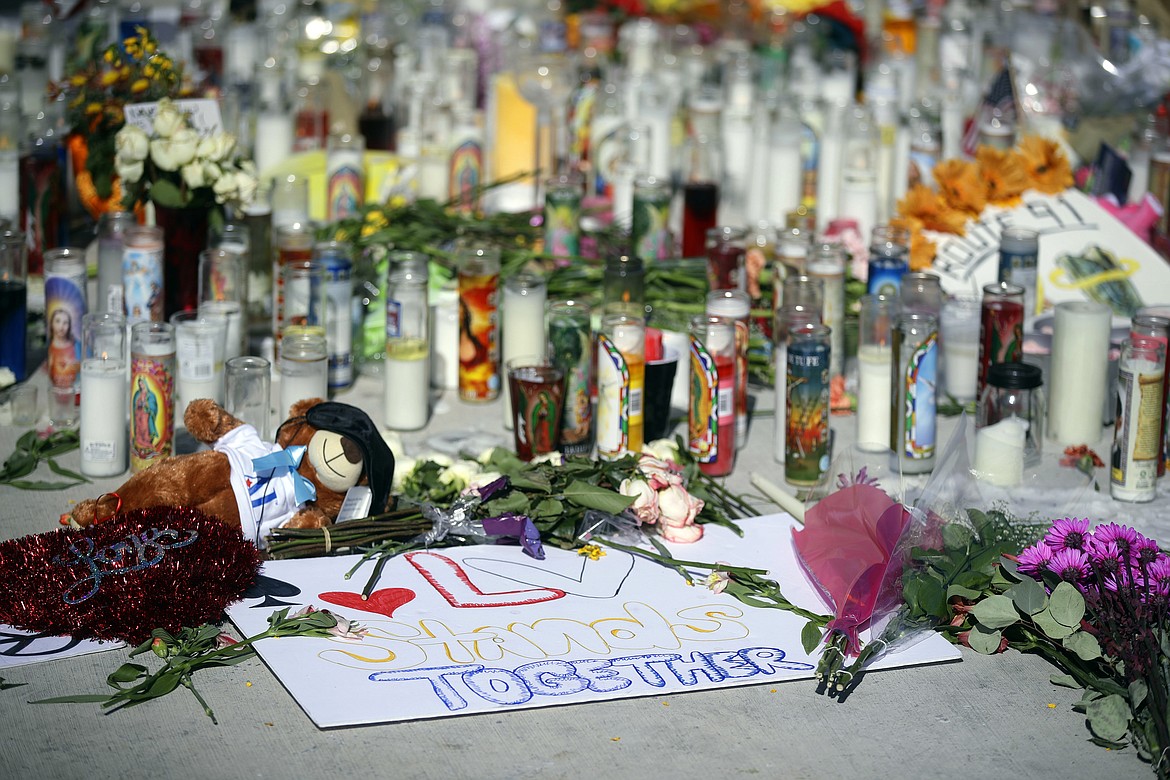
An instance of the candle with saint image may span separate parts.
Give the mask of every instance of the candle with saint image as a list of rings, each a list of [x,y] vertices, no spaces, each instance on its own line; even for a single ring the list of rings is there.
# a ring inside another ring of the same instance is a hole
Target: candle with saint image
[[[614,304],[603,318],[598,340],[598,397],[596,438],[599,456],[605,459],[617,459],[629,452],[638,452],[642,449],[644,416],[642,406],[645,372],[645,326],[639,307],[625,306]]]
[[[727,476],[734,466],[736,446],[735,420],[736,354],[735,337],[736,323],[729,318],[715,315],[699,315],[691,318],[691,333],[690,346],[691,390],[688,420],[688,448],[698,461],[700,470],[710,476]]]
[[[1051,374],[1048,384],[1049,410],[1048,436],[1062,446],[1091,445],[1100,438],[1102,429],[1101,420],[1109,358],[1111,327],[1110,309],[1103,304],[1090,301],[1070,301],[1056,304],[1051,359]]]
[[[131,327],[130,439],[131,443],[130,460],[133,471],[138,472],[153,464],[156,459],[169,456],[172,452],[174,428],[175,370],[175,355],[176,347],[174,326],[165,322],[139,322]]]

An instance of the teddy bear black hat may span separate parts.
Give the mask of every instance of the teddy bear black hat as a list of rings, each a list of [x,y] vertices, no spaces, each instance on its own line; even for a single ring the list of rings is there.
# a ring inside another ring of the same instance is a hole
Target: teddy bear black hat
[[[364,411],[352,405],[336,402],[323,402],[308,409],[305,416],[306,421],[315,428],[340,434],[354,441],[362,451],[368,483],[372,494],[371,513],[377,514],[385,511],[390,497],[394,471],[394,456],[373,421]]]

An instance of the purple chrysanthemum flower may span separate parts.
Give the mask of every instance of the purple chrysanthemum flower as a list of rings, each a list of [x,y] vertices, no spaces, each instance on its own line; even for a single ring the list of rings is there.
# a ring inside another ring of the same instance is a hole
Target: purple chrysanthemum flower
[[[1147,576],[1152,590],[1164,596],[1170,595],[1170,559],[1163,555],[1157,558],[1147,569]]]
[[[1052,527],[1045,535],[1044,542],[1055,551],[1068,549],[1082,551],[1088,547],[1088,535],[1089,519],[1066,518],[1055,521]]]
[[[1127,557],[1121,551],[1115,541],[1102,542],[1095,537],[1091,539],[1089,552],[1095,568],[1103,575],[1107,576],[1116,574],[1128,561]]]
[[[1160,553],[1159,547],[1156,541],[1138,534],[1138,540],[1131,553],[1133,561],[1138,565],[1143,565],[1148,566],[1154,563],[1157,559]]]
[[[1140,535],[1131,527],[1111,522],[1096,526],[1093,531],[1093,539],[1099,543],[1114,542],[1124,557],[1128,558],[1131,550],[1137,543]]]
[[[1078,584],[1089,576],[1090,566],[1088,555],[1081,550],[1066,548],[1056,551],[1046,565],[1047,569],[1056,574],[1063,580],[1074,584]]]
[[[1052,548],[1041,542],[1023,550],[1018,557],[1018,569],[1021,573],[1031,576],[1037,577],[1054,555]]]
[[[854,485],[866,485],[878,487],[880,483],[878,479],[874,477],[870,477],[867,472],[867,467],[863,466],[856,474],[847,475],[840,472],[837,477],[837,488],[842,489]]]

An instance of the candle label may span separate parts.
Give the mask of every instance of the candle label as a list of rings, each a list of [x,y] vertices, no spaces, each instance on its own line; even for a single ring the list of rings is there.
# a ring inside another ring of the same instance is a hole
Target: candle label
[[[81,457],[82,461],[107,463],[115,460],[117,452],[115,443],[108,441],[86,440],[81,442]]]
[[[801,182],[801,204],[807,207],[813,207],[816,203],[817,178],[820,150],[819,140],[814,130],[806,124],[801,123],[800,152],[802,161]]]
[[[343,389],[351,386],[354,380],[353,359],[353,330],[350,312],[353,293],[352,278],[352,263],[345,257],[331,256],[324,259],[326,282],[326,303],[327,309],[325,319],[329,354],[328,385],[331,390]]]
[[[934,457],[936,444],[936,409],[935,389],[937,378],[937,331],[932,331],[910,354],[902,375],[904,400],[901,411],[904,423],[903,454],[908,459],[926,459]]]
[[[747,433],[748,388],[749,362],[750,326],[746,321],[735,320],[735,344],[736,354],[735,363],[734,414],[738,440],[742,442]]]
[[[900,293],[902,278],[908,271],[908,265],[906,260],[894,257],[877,257],[869,261],[868,272],[867,293],[882,295],[888,297],[895,297]]]
[[[1024,315],[1023,304],[1010,301],[985,301],[982,307],[978,386],[980,390],[985,386],[987,373],[990,365],[1006,362],[1019,362],[1022,358]]]
[[[566,384],[561,434],[561,451],[567,455],[587,455],[591,447],[592,406],[590,396],[590,372],[592,357],[590,326],[587,317],[581,323],[567,317],[552,316],[549,322],[549,338],[551,361],[565,373]]]
[[[183,380],[200,381],[212,378],[215,372],[215,354],[214,345],[208,340],[198,338],[180,339],[178,350],[178,359],[179,377]]]
[[[635,256],[645,260],[665,259],[670,253],[670,235],[669,231],[670,209],[670,194],[667,188],[647,190],[636,190],[634,194],[632,215],[631,242]]]
[[[786,364],[787,412],[786,416],[785,479],[790,483],[808,485],[818,483],[829,468],[830,347],[825,343],[801,342],[788,345]]]
[[[631,410],[630,387],[631,373],[625,358],[611,339],[606,334],[598,334],[598,400],[596,437],[599,457],[610,459],[619,458],[628,451],[630,442],[630,422]]]
[[[544,218],[545,252],[555,257],[573,257],[580,255],[579,224],[581,205],[581,194],[577,189],[570,187],[551,188],[546,195]]]
[[[358,150],[335,150],[329,153],[328,206],[330,220],[337,220],[359,215],[364,199],[362,160],[362,152]]]
[[[698,339],[692,336],[690,340],[691,381],[688,426],[688,449],[700,463],[712,463],[718,459],[718,435],[720,411],[719,406],[719,377],[715,361]]]
[[[479,194],[483,176],[483,152],[482,145],[476,138],[465,138],[452,152],[449,164],[448,198],[459,211],[472,212],[479,208]]]
[[[1111,496],[1126,501],[1151,501],[1155,498],[1161,427],[1163,373],[1139,373],[1123,366],[1119,371],[1118,392],[1118,417],[1115,423],[1115,434],[1111,460]]]
[[[86,310],[84,266],[80,276],[46,273],[45,285],[46,317],[48,332],[48,343],[47,370],[51,386],[67,388],[76,384],[81,369],[81,322]]]
[[[173,356],[149,356],[133,355],[131,362],[131,468],[137,473],[152,464],[154,460],[171,455],[173,439],[174,393]]]
[[[500,389],[498,330],[498,274],[474,275],[460,272],[458,282],[460,311],[459,334],[459,390],[461,400],[488,401],[497,397]]]
[[[124,306],[128,325],[148,321],[163,322],[163,250],[160,244],[156,246],[134,247],[127,246],[123,253],[122,269]]]

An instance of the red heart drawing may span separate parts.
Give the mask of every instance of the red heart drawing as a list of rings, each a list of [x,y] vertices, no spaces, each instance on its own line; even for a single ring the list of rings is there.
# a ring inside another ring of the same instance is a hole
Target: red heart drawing
[[[406,588],[387,588],[374,591],[367,599],[363,599],[360,593],[339,591],[335,592],[327,592],[318,594],[319,598],[334,605],[357,610],[381,614],[392,618],[396,609],[415,599],[416,595],[414,591]]]

